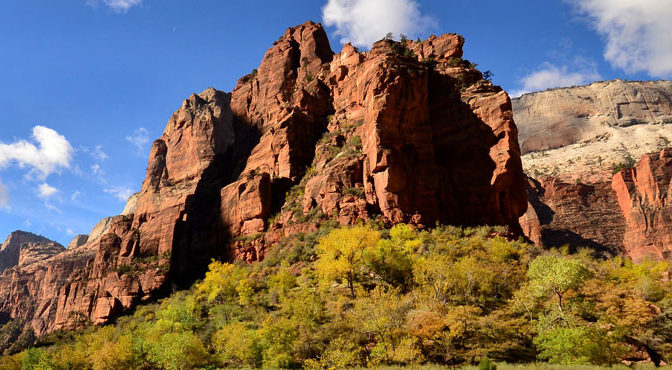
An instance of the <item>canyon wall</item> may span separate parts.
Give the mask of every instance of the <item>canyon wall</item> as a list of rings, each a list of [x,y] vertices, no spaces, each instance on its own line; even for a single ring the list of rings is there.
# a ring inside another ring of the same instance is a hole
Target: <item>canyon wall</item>
[[[522,159],[529,177],[528,195],[531,207],[520,222],[531,239],[550,247],[558,247],[568,244],[573,247],[588,247],[608,255],[624,254],[638,261],[646,259],[670,260],[672,225],[669,207],[671,168],[669,143],[672,136],[672,81],[629,82],[616,80],[578,87],[557,89],[524,95],[513,100],[514,116],[520,131],[520,140],[524,153]]]

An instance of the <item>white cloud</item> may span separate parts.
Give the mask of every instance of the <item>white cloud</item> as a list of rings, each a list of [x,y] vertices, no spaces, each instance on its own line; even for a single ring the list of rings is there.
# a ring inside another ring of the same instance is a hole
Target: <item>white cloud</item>
[[[71,201],[73,201],[74,202],[78,200],[81,195],[81,192],[79,191],[75,191],[71,196]]]
[[[51,204],[47,201],[45,201],[45,206],[48,210],[53,211],[59,214],[62,214],[62,211],[58,208],[55,206]]]
[[[118,13],[125,13],[134,6],[141,5],[143,0],[102,0],[103,5],[104,4],[114,11]],[[87,0],[86,3],[91,6],[94,7],[98,6],[101,1],[99,0]]]
[[[55,188],[46,183],[42,183],[42,184],[38,186],[38,188],[37,192],[39,197],[44,199],[48,199],[49,198],[57,193],[58,193],[58,189]]]
[[[114,196],[118,199],[123,202],[126,202],[128,199],[134,192],[132,189],[125,187],[115,187],[108,189],[104,189],[104,192],[110,194]]]
[[[672,77],[672,41],[670,37],[672,33],[672,6],[669,0],[566,0],[572,3],[582,13],[588,15],[597,31],[606,38],[606,45],[604,56],[613,66],[624,70],[629,73],[645,71],[651,76],[662,77]]]
[[[126,140],[131,143],[136,147],[139,154],[144,154],[147,149],[151,139],[150,138],[147,131],[144,127],[140,127],[134,131],[132,135],[126,136]]]
[[[67,227],[65,231],[67,235],[74,236],[74,232],[69,228],[68,229]]]
[[[64,136],[49,128],[42,126],[35,126],[33,129],[33,138],[38,143],[39,147],[34,144],[24,140],[20,140],[14,143],[8,144],[0,143],[0,168],[4,167],[12,162],[16,161],[21,168],[27,166],[32,167],[31,172],[36,171],[41,175],[41,178],[45,178],[60,167],[69,168],[72,156],[73,148]]]
[[[95,159],[101,162],[106,161],[104,160],[109,159],[109,157],[106,153],[102,151],[102,147],[101,145],[97,145],[91,153],[91,156]]]
[[[417,1],[413,0],[329,0],[322,10],[323,22],[328,26],[335,26],[337,35],[341,36],[341,43],[351,42],[358,46],[369,47],[373,42],[382,39],[389,31],[396,35],[403,33],[412,38],[430,29],[436,27],[437,23],[433,18],[421,15]]]
[[[95,164],[91,166],[91,170],[94,175],[96,175],[100,173],[100,166],[99,164]]]
[[[9,201],[9,194],[6,187],[2,182],[0,179],[0,208],[4,208],[8,207]]]
[[[526,93],[559,87],[564,87],[580,85],[599,80],[600,76],[594,63],[590,63],[583,60],[577,60],[572,71],[568,66],[559,66],[546,62],[536,71],[521,79],[522,88],[510,92],[511,96],[516,97]]]

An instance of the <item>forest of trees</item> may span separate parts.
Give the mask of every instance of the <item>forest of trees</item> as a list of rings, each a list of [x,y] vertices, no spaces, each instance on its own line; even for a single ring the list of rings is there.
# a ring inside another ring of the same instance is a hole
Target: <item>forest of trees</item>
[[[76,333],[56,333],[38,340],[36,347],[0,358],[1,369],[213,369],[225,367],[274,368],[340,368],[390,365],[411,366],[426,364],[460,365],[475,364],[486,358],[496,362],[610,365],[630,361],[672,359],[672,296],[669,265],[664,262],[634,264],[621,257],[597,258],[588,251],[549,250],[507,237],[506,231],[498,228],[471,228],[439,227],[421,232],[402,224],[388,230],[371,225],[329,229],[287,240],[271,249],[263,262],[253,264],[212,262],[205,278],[187,291],[179,291],[156,303],[139,306],[133,314],[119,318],[114,325],[89,328]]]

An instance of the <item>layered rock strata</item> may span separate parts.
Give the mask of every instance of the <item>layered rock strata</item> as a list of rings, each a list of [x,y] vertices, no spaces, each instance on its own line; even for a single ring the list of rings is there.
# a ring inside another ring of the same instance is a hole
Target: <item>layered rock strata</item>
[[[523,151],[523,162],[526,173],[534,177],[550,176],[557,177],[569,182],[583,182],[610,181],[613,168],[625,164],[632,164],[643,155],[659,151],[672,142],[672,81],[630,81],[614,80],[576,87],[556,89],[524,95],[512,101],[515,119],[520,131],[520,144]]]
[[[519,128],[524,167],[532,178],[528,188],[530,207],[521,221],[524,230],[530,239],[548,246],[559,246],[588,247],[613,254],[624,254],[638,261],[645,259],[669,259],[669,236],[672,226],[669,221],[667,201],[669,182],[672,171],[667,160],[672,131],[672,87],[671,81],[627,81],[615,80],[578,87],[556,89],[524,95],[512,101],[516,122]]]

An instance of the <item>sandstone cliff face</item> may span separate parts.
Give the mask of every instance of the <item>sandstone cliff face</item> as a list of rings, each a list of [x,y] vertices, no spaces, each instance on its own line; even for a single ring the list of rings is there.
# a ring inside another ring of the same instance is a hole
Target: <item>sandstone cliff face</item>
[[[656,260],[672,260],[672,149],[668,148],[660,152],[644,156],[634,168],[622,170],[613,177],[612,186],[624,217],[626,226],[623,245],[627,252],[635,260],[651,259]]]
[[[29,323],[39,334],[89,323],[102,323],[157,293],[169,281],[177,284],[201,273],[211,258],[240,258],[250,261],[262,259],[267,250],[283,237],[314,231],[325,221],[351,225],[360,220],[376,219],[389,225],[405,221],[420,227],[438,222],[462,225],[488,224],[507,225],[519,231],[518,219],[526,210],[525,182],[510,101],[506,93],[485,80],[462,58],[463,37],[451,34],[403,44],[388,40],[377,42],[369,52],[361,52],[347,44],[339,55],[332,52],[325,32],[320,25],[311,22],[289,29],[267,52],[257,70],[241,79],[231,94],[212,89],[190,96],[170,119],[161,138],[153,143],[142,190],[131,200],[123,215],[103,220],[91,233],[85,244],[24,268],[13,268],[0,275],[0,312]]]
[[[617,164],[633,161],[645,154],[658,151],[667,146],[672,139],[672,91],[672,81],[650,81],[642,82],[614,80],[577,87],[556,89],[524,95],[512,101],[516,122],[520,131],[520,144],[524,154],[523,160],[526,173],[534,177],[547,176],[558,177],[570,182],[610,181],[611,167]]]
[[[607,181],[588,184],[580,183],[568,183],[554,177],[547,177],[539,180],[528,178],[528,194],[530,205],[525,219],[520,221],[526,228],[527,235],[531,240],[549,247],[560,247],[567,245],[574,247],[588,247],[602,254],[613,255],[623,254],[623,237],[625,229],[625,222],[618,206],[618,202],[611,189],[611,183]]]
[[[63,246],[48,239],[31,233],[20,231],[15,231],[7,237],[5,241],[0,247],[0,273],[7,269],[17,266],[24,266],[48,258],[61,252],[64,250]]]
[[[513,100],[514,114],[521,133],[520,140],[525,154],[522,158],[528,174],[538,179],[531,179],[528,189],[530,208],[520,221],[526,234],[531,239],[548,246],[571,245],[589,247],[614,254],[624,253],[637,261],[646,258],[669,259],[669,231],[671,226],[667,202],[669,183],[672,171],[668,163],[669,149],[664,149],[672,136],[672,128],[666,124],[672,122],[672,81],[628,82],[617,80],[580,87],[558,89],[525,95]],[[642,157],[636,168],[623,170],[613,176],[611,167],[616,164],[629,165]]]
[[[584,86],[568,88],[562,88],[524,95],[512,101],[520,133],[520,143],[523,153],[556,148],[595,138],[608,132],[610,127],[625,127],[634,125],[672,123],[672,81],[646,81],[646,82],[614,80],[605,82],[599,82]]]

